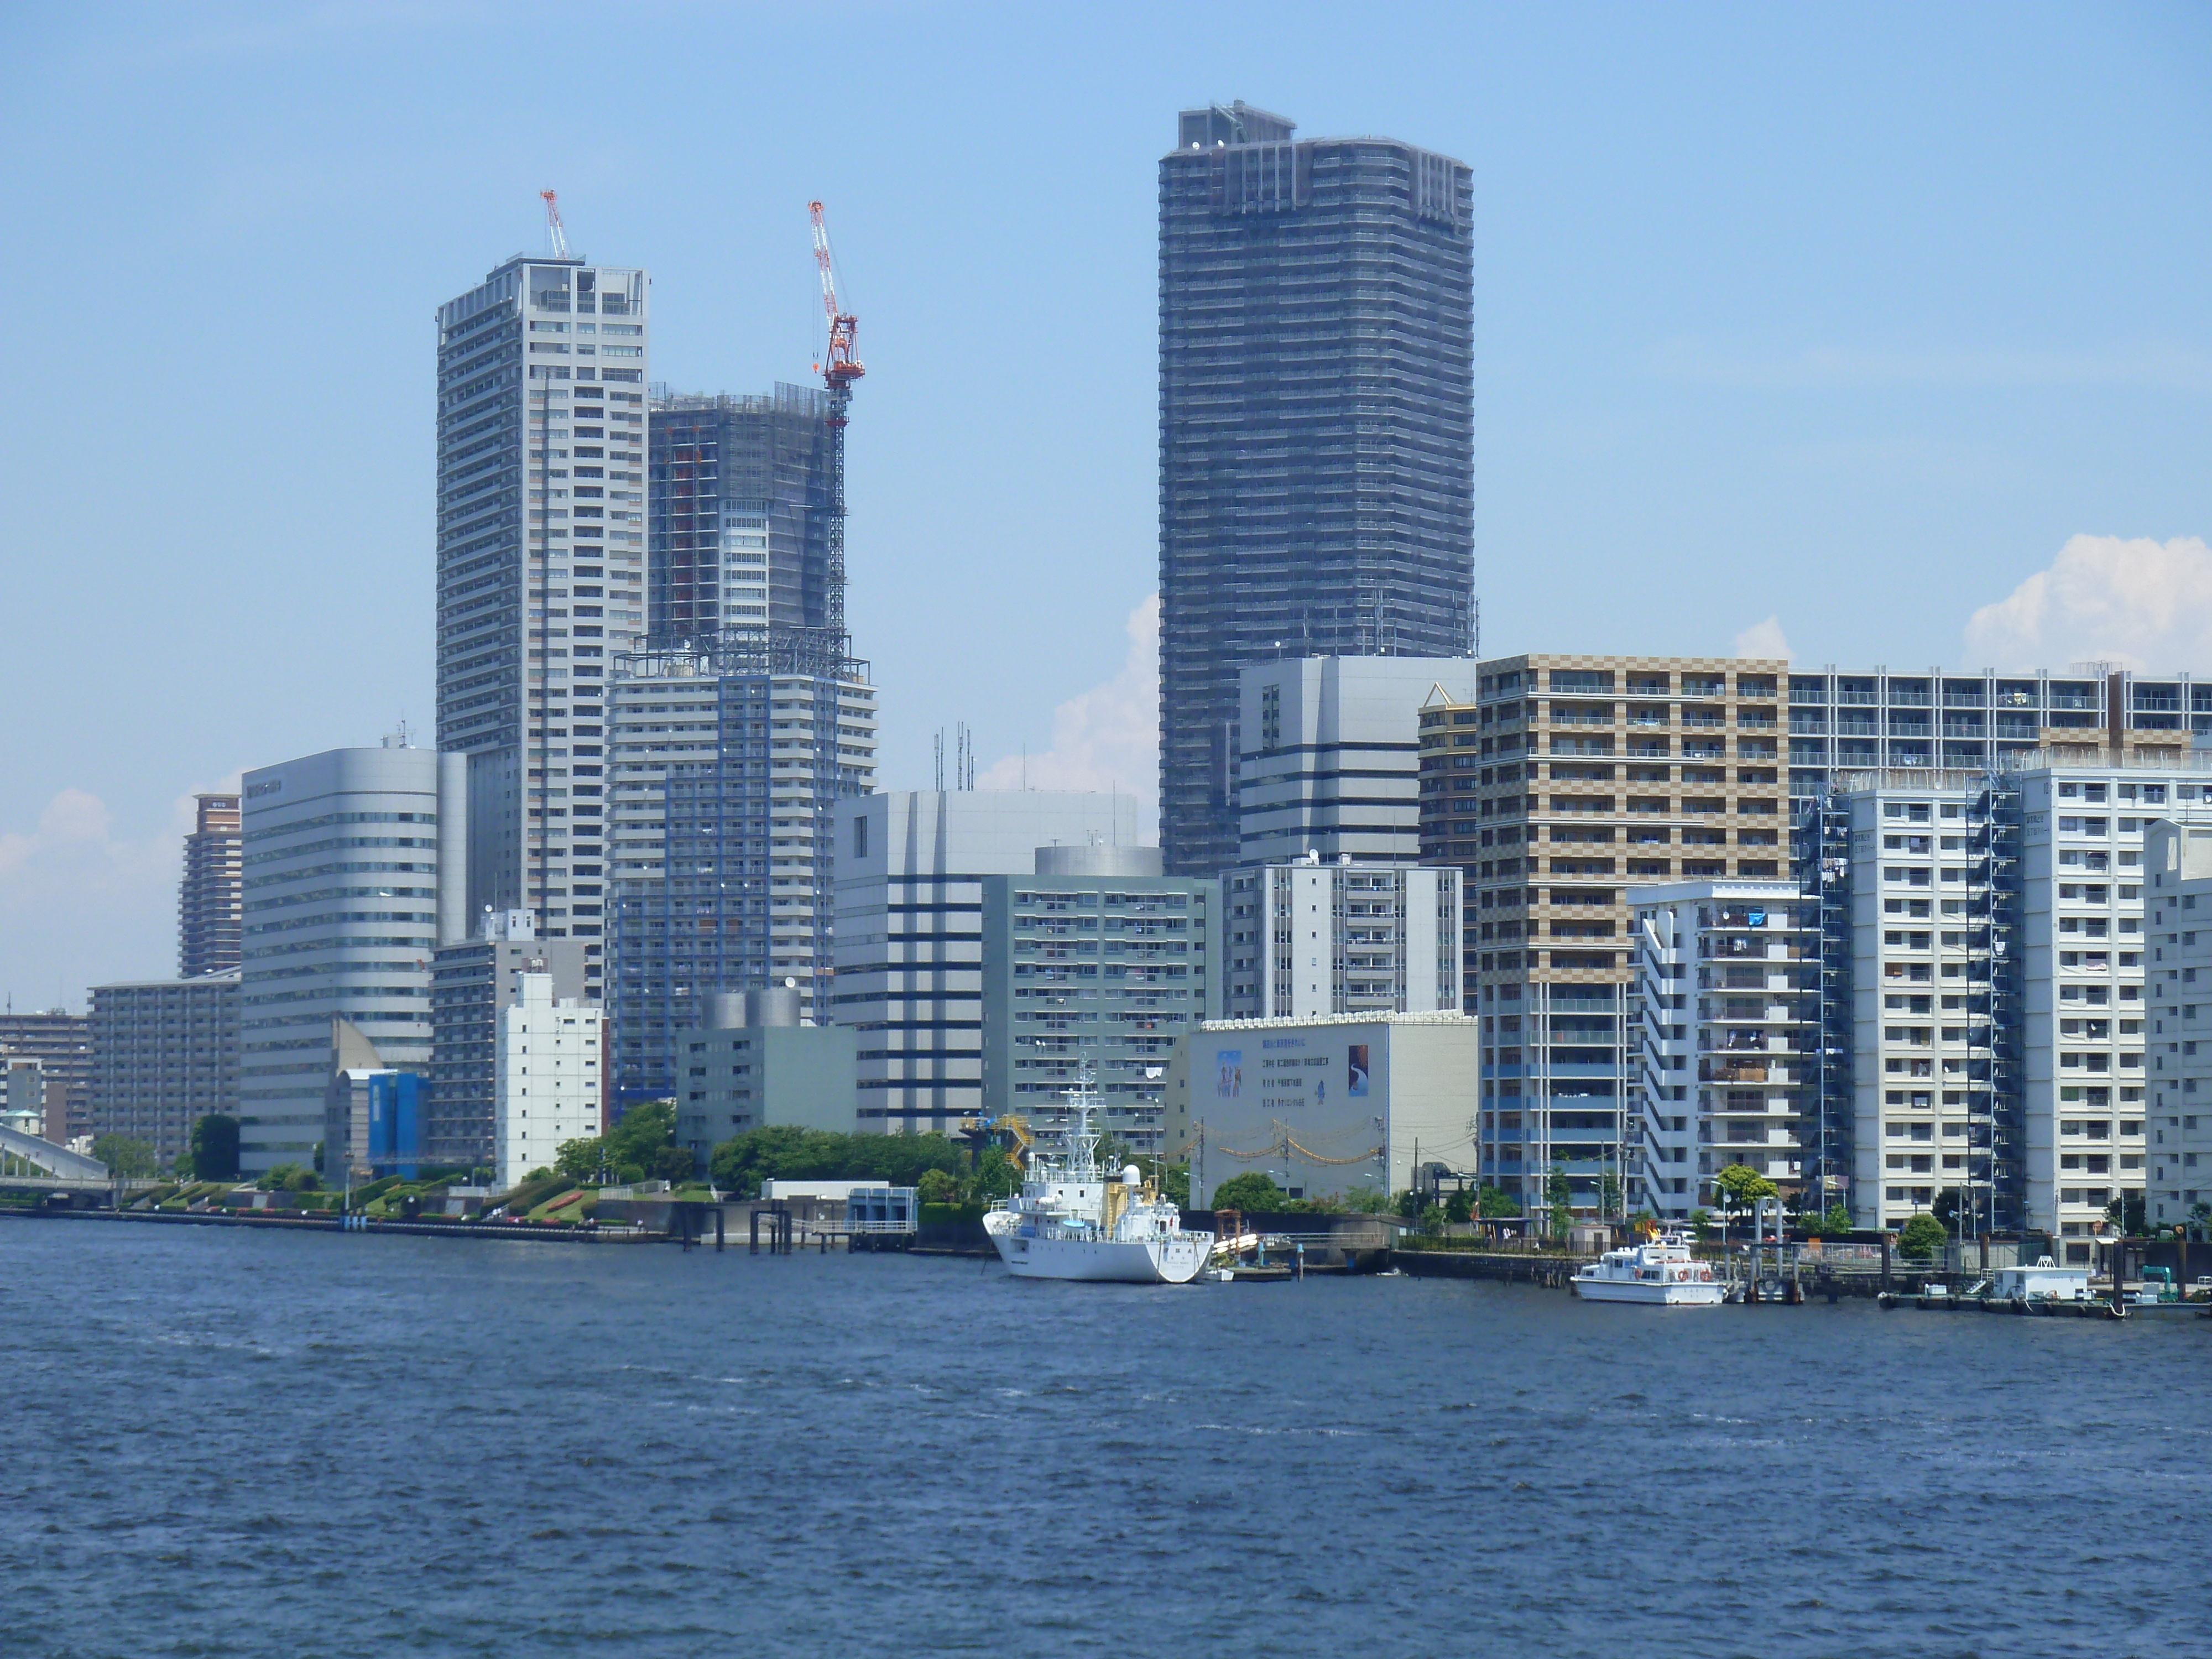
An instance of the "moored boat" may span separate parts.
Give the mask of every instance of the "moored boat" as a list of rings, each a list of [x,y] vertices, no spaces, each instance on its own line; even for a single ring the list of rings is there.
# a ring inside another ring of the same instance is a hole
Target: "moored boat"
[[[1096,1158],[1099,1136],[1090,1126],[1097,1096],[1087,1068],[1067,1097],[1076,1117],[1065,1158],[1036,1154],[1018,1194],[995,1206],[984,1217],[984,1226],[1007,1268],[1014,1276],[1095,1281],[1183,1284],[1192,1280],[1213,1255],[1214,1235],[1182,1229],[1180,1207],[1161,1196],[1133,1164],[1115,1172],[1101,1168]]]
[[[1668,1231],[1633,1247],[1607,1251],[1596,1261],[1587,1264],[1569,1281],[1575,1293],[1586,1300],[1677,1306],[1718,1305],[1724,1298],[1724,1285],[1716,1279],[1710,1265],[1696,1261],[1685,1235]]]

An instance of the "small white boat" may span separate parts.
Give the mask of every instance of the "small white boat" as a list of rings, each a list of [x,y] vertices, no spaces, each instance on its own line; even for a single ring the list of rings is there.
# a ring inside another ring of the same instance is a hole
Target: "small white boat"
[[[1717,1306],[1723,1301],[1724,1287],[1708,1264],[1696,1261],[1685,1235],[1669,1231],[1634,1247],[1607,1251],[1596,1261],[1584,1266],[1570,1282],[1575,1293],[1586,1300],[1677,1306]]]
[[[1038,1156],[1018,1194],[987,1212],[983,1224],[1009,1272],[1018,1277],[1116,1282],[1185,1284],[1193,1281],[1214,1255],[1214,1235],[1182,1230],[1180,1208],[1146,1184],[1134,1164],[1115,1173],[1100,1168],[1095,1155],[1100,1136],[1090,1127],[1097,1096],[1087,1064],[1079,1082],[1068,1094],[1076,1120],[1064,1160]]]

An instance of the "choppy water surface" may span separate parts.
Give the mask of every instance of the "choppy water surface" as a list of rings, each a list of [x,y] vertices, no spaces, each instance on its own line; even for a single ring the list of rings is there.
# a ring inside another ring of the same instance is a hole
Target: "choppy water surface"
[[[828,1259],[0,1220],[8,1435],[0,1483],[0,1647],[17,1655],[935,1653],[2159,1656],[2204,1651],[2209,1606],[2200,1547],[2212,1437],[2212,1328],[1879,1312],[1869,1306],[1667,1311],[1586,1306],[1536,1289],[1397,1279],[1164,1290],[1011,1282],[994,1266],[876,1255]]]

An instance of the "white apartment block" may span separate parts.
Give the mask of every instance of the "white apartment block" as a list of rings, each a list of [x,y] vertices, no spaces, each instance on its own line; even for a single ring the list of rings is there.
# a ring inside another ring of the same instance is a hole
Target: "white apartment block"
[[[1248,665],[1239,676],[1241,753],[1237,776],[1240,865],[1285,864],[1314,852],[1327,861],[1347,854],[1359,863],[1414,864],[1420,859],[1419,710],[1431,699],[1473,704],[1476,690],[1475,659],[1397,657],[1307,657]]]
[[[1624,1151],[1622,1182],[1626,1206],[1676,1219],[1717,1201],[1712,1177],[1729,1165],[1750,1166],[1790,1197],[1802,1190],[1809,1118],[1818,1108],[1820,959],[1817,904],[1804,901],[1791,881],[1703,881],[1631,889],[1638,977],[1632,1003],[1631,1045],[1638,1060],[1633,1139]]]
[[[469,910],[530,908],[544,939],[584,939],[592,989],[600,980],[605,926],[606,677],[611,657],[641,642],[646,618],[646,467],[648,276],[641,270],[595,266],[580,258],[514,257],[438,312],[438,747],[469,757]]]
[[[1872,774],[1842,799],[1843,819],[1823,848],[1822,892],[1832,911],[1848,910],[1848,969],[1831,988],[1831,1046],[1849,1049],[1850,1202],[1859,1225],[1896,1227],[1952,1190],[1970,1227],[2045,1230],[2061,1238],[2067,1261],[2087,1261],[2113,1200],[2144,1186],[2147,1061],[2143,836],[2159,817],[2212,822],[2196,775],[2163,756],[2090,765],[2042,750],[2034,767],[1989,775]],[[1844,1115],[1838,1090],[1830,1089],[1829,1113]]]
[[[1228,969],[1224,995],[1231,1018],[1309,1018],[1337,1014],[1461,1011],[1461,871],[1449,868],[1357,864],[1347,854],[1325,863],[1315,854],[1295,862],[1231,872],[1223,878]]]
[[[2149,1228],[2201,1224],[2212,1218],[2212,827],[2190,828],[2161,820],[2145,836],[2148,897],[2149,1000],[2147,1012],[2151,1024],[2151,1102],[2147,1121],[2145,1222]]]
[[[984,877],[1035,874],[1040,848],[1139,846],[1135,799],[1112,794],[1037,791],[888,793],[840,802],[836,808],[834,1021],[858,1028],[859,1122],[862,1132],[956,1131],[984,1100]]]
[[[495,1066],[495,1160],[500,1186],[511,1188],[535,1168],[550,1168],[562,1142],[598,1135],[601,1130],[601,1010],[586,1000],[555,997],[553,975],[525,973],[520,976],[520,999],[500,1012]]]

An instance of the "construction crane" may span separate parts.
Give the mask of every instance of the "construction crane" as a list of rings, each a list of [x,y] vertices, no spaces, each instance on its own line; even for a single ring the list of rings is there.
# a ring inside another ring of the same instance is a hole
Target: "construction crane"
[[[565,260],[570,257],[563,225],[557,207],[556,192],[550,188],[539,192],[545,204],[548,232],[553,257]]]
[[[834,267],[822,201],[809,204],[814,252],[819,271],[828,332],[827,348],[817,368],[823,377],[829,398],[829,468],[830,499],[827,527],[827,627],[832,634],[842,635],[844,629],[845,550],[845,434],[853,387],[866,370],[854,356],[857,317],[839,309]]]

